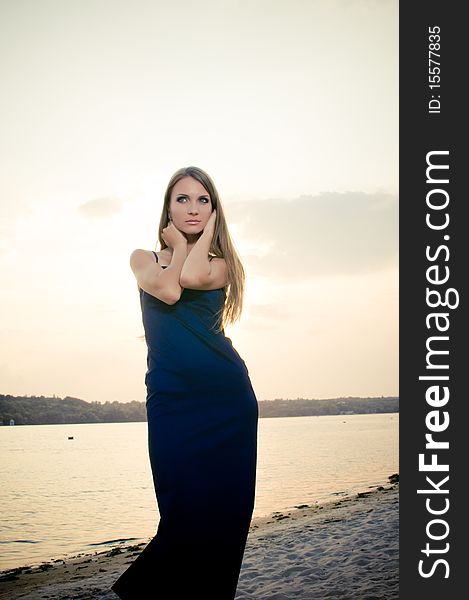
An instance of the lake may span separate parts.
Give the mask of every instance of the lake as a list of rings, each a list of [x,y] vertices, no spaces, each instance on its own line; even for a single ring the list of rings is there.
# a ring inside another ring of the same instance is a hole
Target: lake
[[[0,449],[2,460],[2,486],[0,497],[2,520],[0,527],[1,560],[0,569],[35,564],[83,552],[103,551],[122,540],[146,541],[155,535],[159,518],[148,456],[147,422],[129,423],[13,426],[0,426]],[[399,471],[398,450],[399,414],[313,416],[259,419],[256,502],[253,516],[265,516],[272,512],[290,509],[299,504],[321,503],[337,496],[352,494],[379,485],[386,485],[388,476]]]

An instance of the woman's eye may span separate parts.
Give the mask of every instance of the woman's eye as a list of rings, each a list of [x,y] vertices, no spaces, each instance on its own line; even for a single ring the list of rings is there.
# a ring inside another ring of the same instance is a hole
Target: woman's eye
[[[176,202],[185,201],[188,199],[184,197],[179,197],[176,200],[178,201]],[[207,203],[209,202],[209,198],[200,198],[200,199],[203,203]]]

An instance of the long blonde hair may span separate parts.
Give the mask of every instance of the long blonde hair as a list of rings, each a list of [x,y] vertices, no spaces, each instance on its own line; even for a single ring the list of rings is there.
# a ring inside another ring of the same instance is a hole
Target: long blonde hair
[[[174,185],[182,178],[189,176],[199,181],[209,194],[212,204],[212,208],[217,210],[214,231],[209,252],[212,256],[225,259],[227,266],[227,283],[224,289],[224,305],[218,314],[217,327],[218,332],[222,331],[226,325],[235,323],[240,317],[242,312],[245,281],[245,272],[230,236],[223,209],[218,192],[210,176],[200,168],[193,166],[178,169],[172,176],[168,184],[164,197],[164,202],[158,230],[158,239],[162,250],[168,247],[162,237],[162,231],[168,224],[171,195]]]

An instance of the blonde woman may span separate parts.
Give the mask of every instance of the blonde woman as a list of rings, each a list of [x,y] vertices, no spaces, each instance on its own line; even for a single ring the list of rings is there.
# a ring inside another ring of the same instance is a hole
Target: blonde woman
[[[123,599],[189,600],[193,598],[234,600],[255,499],[258,405],[246,365],[224,332],[225,324],[234,323],[241,315],[244,286],[244,270],[231,240],[218,193],[209,175],[194,166],[180,169],[171,177],[165,195],[158,236],[161,249],[157,251],[135,250],[131,255],[130,264],[137,281],[148,353],[145,379],[149,453],[160,518],[156,535],[111,588]]]

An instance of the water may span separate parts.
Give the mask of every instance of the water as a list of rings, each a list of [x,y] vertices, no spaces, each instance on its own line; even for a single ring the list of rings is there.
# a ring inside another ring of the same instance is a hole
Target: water
[[[40,563],[55,558],[108,549],[121,540],[146,541],[155,534],[159,518],[148,456],[146,422],[128,423],[20,426],[0,426],[0,447],[2,466],[0,545],[1,569]],[[338,495],[355,493],[376,485],[386,484],[389,475],[398,471],[398,413],[386,414],[275,418],[259,419],[258,468],[254,517],[304,504],[326,501]]]

